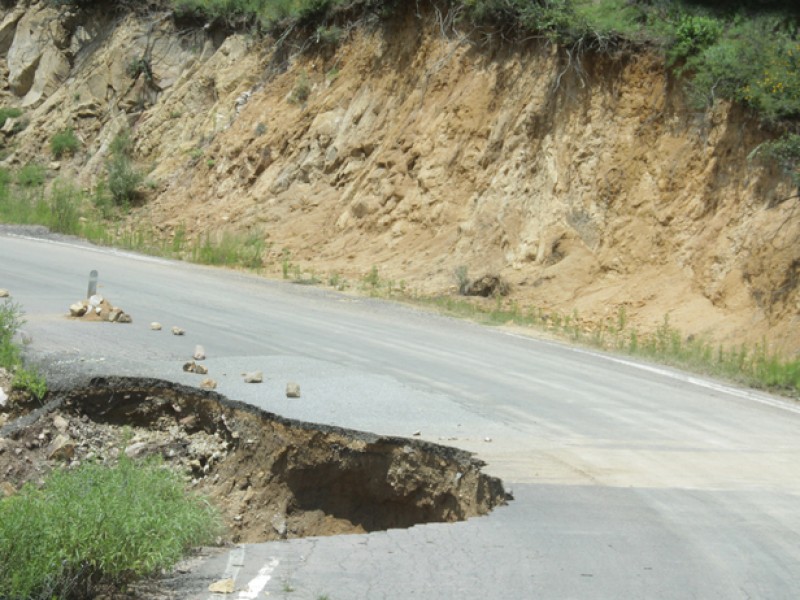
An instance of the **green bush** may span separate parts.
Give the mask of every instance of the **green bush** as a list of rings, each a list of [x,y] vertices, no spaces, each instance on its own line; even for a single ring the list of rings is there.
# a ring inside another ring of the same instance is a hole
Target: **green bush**
[[[43,185],[45,181],[45,168],[39,164],[33,163],[28,163],[17,172],[17,184],[24,188],[30,188],[39,187]]]
[[[776,140],[770,141],[763,144],[757,150],[759,157],[768,161],[773,162],[779,165],[787,175],[791,176],[794,184],[800,187],[800,135],[789,133]]]
[[[115,137],[110,146],[110,156],[106,164],[107,170],[108,190],[116,205],[121,206],[127,206],[134,202],[138,196],[140,186],[144,178],[142,173],[133,165],[132,156],[132,142],[128,131],[123,131]]]
[[[63,180],[56,180],[50,190],[49,203],[51,218],[47,224],[52,231],[68,234],[77,234],[80,230],[80,206],[83,200],[83,193],[71,183]]]
[[[668,53],[668,63],[675,64],[678,60],[683,60],[695,55],[716,43],[724,31],[723,24],[716,19],[700,15],[682,14],[675,28],[675,39]]]
[[[4,126],[8,118],[17,118],[23,114],[21,110],[17,108],[8,108],[4,107],[0,109],[0,129]]]
[[[776,22],[769,18],[747,20],[731,27],[719,40],[687,60],[684,71],[690,75],[689,86],[695,100],[699,103],[712,101],[716,98],[724,98],[740,102],[752,108],[766,121],[788,120],[800,117],[800,43],[787,34],[781,34]]]
[[[79,147],[79,141],[74,132],[70,127],[57,133],[51,138],[50,143],[51,152],[54,158],[59,159],[66,155],[72,155],[76,153]]]
[[[19,305],[10,300],[6,299],[0,305],[0,367],[11,370],[21,363],[21,354],[19,346],[14,341],[14,337],[24,322],[22,315],[22,311]]]
[[[157,573],[174,565],[189,548],[211,541],[218,530],[218,518],[206,501],[186,494],[179,476],[155,462],[135,463],[123,454],[115,467],[85,463],[75,470],[60,470],[52,473],[40,490],[29,484],[16,495],[0,501],[0,562],[3,566],[3,575],[0,579],[0,597],[8,599],[45,598],[93,598],[100,586],[122,586],[140,577]]]

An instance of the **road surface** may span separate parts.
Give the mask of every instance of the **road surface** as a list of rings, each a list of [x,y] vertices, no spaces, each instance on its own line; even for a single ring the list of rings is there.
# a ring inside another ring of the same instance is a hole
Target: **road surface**
[[[133,255],[73,242],[0,234],[0,282],[25,309],[31,352],[58,386],[95,374],[145,375],[198,386],[198,377],[180,370],[197,343],[204,346],[220,393],[292,418],[405,437],[419,430],[422,438],[474,451],[513,492],[515,500],[490,515],[455,524],[435,524],[371,534],[295,540],[246,546],[203,559],[175,581],[183,598],[207,598],[209,582],[235,575],[237,591],[228,598],[354,599],[681,598],[798,598],[800,591],[800,407],[791,401],[740,389],[679,372],[431,314],[400,305],[217,269]],[[100,271],[100,293],[134,317],[132,325],[75,322],[64,317],[70,303],[84,298],[91,269]],[[260,386],[242,384],[241,372],[262,369],[267,380]],[[285,399],[284,385],[291,380],[301,383],[302,399]],[[183,337],[169,335],[172,324],[187,330]],[[162,322],[164,331],[150,331],[150,321]]]

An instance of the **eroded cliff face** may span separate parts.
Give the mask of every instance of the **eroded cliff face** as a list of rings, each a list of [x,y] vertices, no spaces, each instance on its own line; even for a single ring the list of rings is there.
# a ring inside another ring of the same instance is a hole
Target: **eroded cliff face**
[[[265,237],[276,274],[285,248],[302,268],[357,279],[376,266],[381,276],[430,294],[455,290],[454,268],[465,265],[471,276],[498,273],[510,282],[512,300],[593,320],[614,319],[623,306],[630,322],[651,329],[666,318],[684,332],[728,344],[764,341],[789,354],[800,352],[800,221],[795,193],[782,175],[747,158],[766,137],[753,118],[723,103],[704,115],[686,108],[655,53],[613,58],[586,54],[578,60],[544,44],[514,46],[437,27],[431,15],[410,10],[387,21],[365,20],[333,48],[310,41],[304,54],[276,53],[274,43],[175,23],[167,12],[148,16],[73,14],[36,4],[8,10],[0,29],[0,52],[7,77],[2,104],[25,106],[30,126],[14,136],[9,165],[44,156],[51,133],[70,125],[86,143],[81,153],[58,169],[89,184],[102,175],[109,141],[122,127],[131,126],[140,163],[153,167],[147,203],[133,213],[127,227],[145,228],[166,239],[182,229],[190,239],[232,230]],[[145,58],[153,76],[132,76],[131,64]],[[37,18],[54,31],[37,37]]]

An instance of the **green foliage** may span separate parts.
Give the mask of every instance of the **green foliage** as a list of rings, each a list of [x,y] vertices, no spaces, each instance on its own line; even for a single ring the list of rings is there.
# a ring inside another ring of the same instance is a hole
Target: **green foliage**
[[[12,388],[21,391],[26,392],[36,399],[40,401],[44,398],[48,390],[46,381],[42,375],[35,369],[31,369],[19,366],[15,371],[12,380]]]
[[[83,200],[83,194],[72,183],[64,180],[56,180],[50,190],[49,203],[51,218],[48,226],[53,231],[68,234],[78,234],[80,230],[80,206]]]
[[[28,163],[19,170],[17,174],[17,184],[25,188],[30,188],[39,187],[43,185],[45,181],[45,168],[39,164],[33,163]]]
[[[304,104],[310,96],[311,88],[310,80],[306,71],[302,71],[298,77],[295,86],[292,91],[289,100],[291,103]]]
[[[459,295],[466,295],[471,282],[468,273],[468,269],[466,265],[461,265],[456,267],[454,271],[454,277],[456,281]]]
[[[378,288],[380,284],[380,279],[377,267],[373,265],[371,269],[368,274],[363,277],[363,283],[371,287],[372,291]]]
[[[694,99],[700,104],[710,102],[717,98],[724,98],[740,102],[752,108],[765,120],[772,121],[800,118],[800,43],[788,32],[781,32],[774,20],[769,18],[757,18],[739,22],[730,27],[720,39],[688,59],[682,71],[690,75],[689,86]]]
[[[789,133],[776,140],[770,141],[765,143],[760,146],[757,153],[761,158],[778,164],[787,174],[791,176],[794,184],[800,187],[800,135]]]
[[[723,23],[714,18],[700,15],[682,14],[675,28],[675,39],[668,53],[668,60],[670,64],[696,55],[717,42],[723,32]]]
[[[21,110],[17,108],[10,108],[2,107],[0,110],[0,129],[4,126],[8,118],[15,118],[19,117],[23,114]]]
[[[24,323],[23,314],[19,305],[8,299],[4,299],[0,304],[0,367],[11,370],[21,364],[21,351],[18,345],[14,342],[14,337]]]
[[[201,242],[192,251],[192,260],[198,263],[221,266],[239,266],[251,269],[261,269],[265,263],[263,258],[267,245],[262,234],[256,233],[245,235],[226,232],[217,238],[207,234]]]
[[[129,131],[124,130],[115,137],[110,146],[110,155],[106,165],[107,171],[108,189],[114,202],[118,206],[126,207],[133,203],[139,196],[139,188],[144,178],[143,174],[133,165],[132,156],[132,142]]]
[[[26,391],[40,401],[47,393],[47,385],[43,377],[34,369],[28,369],[23,366],[21,348],[14,338],[24,323],[22,308],[18,304],[6,299],[0,305],[0,367],[13,372],[12,389]]]
[[[59,597],[64,598],[94,597],[98,585],[121,586],[139,577],[156,573],[175,564],[187,549],[210,541],[218,530],[218,518],[206,501],[185,493],[179,476],[155,462],[135,463],[122,453],[118,465],[111,467],[86,463],[74,470],[54,471],[40,490],[28,484],[19,494],[0,501],[0,562],[4,570],[0,583],[0,597],[10,599]]]
[[[346,0],[173,0],[173,4],[178,15],[200,15],[212,20],[218,20],[230,26],[253,26],[268,29],[294,21],[312,21],[322,16],[333,6],[346,4]]]
[[[50,141],[51,152],[54,158],[59,159],[63,156],[68,155],[74,155],[77,151],[79,147],[79,141],[74,132],[71,128],[67,128],[53,135]]]

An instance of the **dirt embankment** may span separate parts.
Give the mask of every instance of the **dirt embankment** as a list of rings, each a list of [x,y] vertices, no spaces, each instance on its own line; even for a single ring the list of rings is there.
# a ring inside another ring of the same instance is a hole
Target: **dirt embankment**
[[[124,126],[131,126],[140,162],[153,167],[147,205],[136,210],[126,227],[146,229],[167,240],[179,231],[190,240],[231,231],[267,239],[275,273],[280,273],[282,256],[315,273],[359,278],[376,266],[381,276],[430,294],[455,290],[454,269],[464,265],[472,276],[497,273],[510,283],[512,300],[593,320],[614,319],[622,307],[631,323],[650,329],[665,319],[685,332],[729,344],[764,340],[790,354],[800,351],[800,248],[796,198],[783,175],[747,159],[766,135],[751,117],[721,102],[705,115],[686,107],[657,54],[571,57],[545,44],[513,46],[456,28],[444,31],[424,6],[420,15],[412,6],[387,21],[366,20],[346,33],[336,47],[312,42],[304,54],[276,56],[273,43],[174,23],[168,13],[143,16],[74,14],[68,19],[46,4],[18,5],[0,26],[0,66],[9,77],[2,103],[24,106],[30,126],[14,136],[8,164],[20,164],[41,154],[54,130],[72,126],[84,143],[81,153],[56,168],[89,182],[101,176],[110,138]],[[50,33],[35,40],[30,25],[47,22]],[[144,59],[150,71],[130,69]]]

